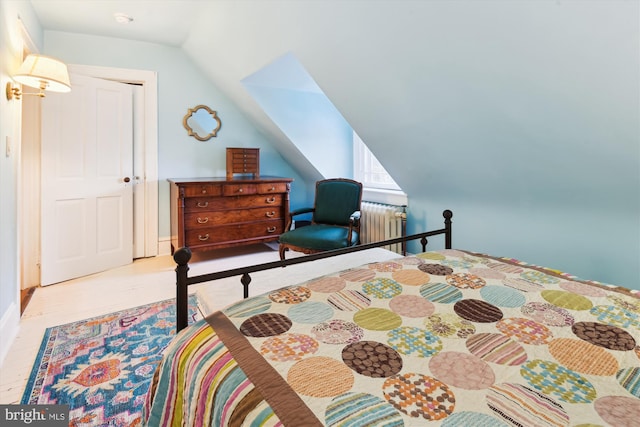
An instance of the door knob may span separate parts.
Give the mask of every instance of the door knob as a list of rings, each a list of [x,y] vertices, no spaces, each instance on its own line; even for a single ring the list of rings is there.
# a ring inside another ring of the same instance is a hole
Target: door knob
[[[126,183],[129,183],[130,182],[130,178],[129,177],[126,177],[122,180]]]

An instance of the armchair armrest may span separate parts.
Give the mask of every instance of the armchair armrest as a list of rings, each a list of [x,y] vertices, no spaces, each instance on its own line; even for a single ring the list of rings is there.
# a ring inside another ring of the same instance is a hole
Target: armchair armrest
[[[350,225],[353,226],[357,226],[361,218],[361,211],[354,211],[356,212],[352,213],[349,219]]]
[[[290,217],[294,217],[293,216],[307,213],[311,213],[315,211],[315,209],[311,207],[304,207],[306,208],[301,208],[290,211]]]
[[[349,229],[347,237],[347,241],[350,242],[352,237],[352,235],[354,228],[359,231],[360,227],[361,211],[357,211],[353,212],[350,216],[349,221]]]
[[[287,220],[284,231],[286,232],[291,230],[291,227],[294,216],[303,214],[307,213],[311,213],[315,211],[315,208],[311,207],[305,207],[303,208],[296,209],[290,211]]]

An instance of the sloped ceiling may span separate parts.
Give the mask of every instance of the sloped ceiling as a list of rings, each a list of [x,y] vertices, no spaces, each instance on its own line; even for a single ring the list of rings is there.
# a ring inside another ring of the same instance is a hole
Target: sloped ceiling
[[[628,2],[522,1],[351,1],[250,1],[209,3],[183,47],[220,87],[279,142],[284,157],[290,150],[288,143],[238,82],[286,52],[292,52],[409,196],[426,193],[432,196],[478,197],[490,202],[511,203],[514,190],[523,188],[533,202],[591,205],[594,192],[606,202],[619,202],[626,196],[612,190],[623,182],[638,183],[637,112],[638,34],[637,7]],[[593,179],[598,170],[610,171]]]
[[[90,1],[31,0],[45,29],[123,37],[181,46],[205,72],[272,140],[283,156],[302,173],[317,179],[317,173],[246,91],[240,81],[286,53],[292,53],[410,197],[414,194],[435,198],[451,196],[503,203],[512,203],[514,190],[526,195],[524,203],[563,203],[590,206],[596,193],[600,204],[625,205],[625,193],[637,190],[638,38],[637,3],[620,1],[460,1],[356,0],[290,1],[286,0],[206,1]],[[133,15],[132,26],[123,29],[107,22],[114,10]]]

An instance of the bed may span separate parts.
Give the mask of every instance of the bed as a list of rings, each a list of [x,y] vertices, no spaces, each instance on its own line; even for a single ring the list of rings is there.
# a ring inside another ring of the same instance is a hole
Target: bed
[[[580,279],[562,272],[532,265],[517,260],[451,249],[451,211],[445,211],[445,229],[409,236],[423,240],[423,251],[414,255],[367,262],[244,299],[182,329],[166,350],[145,402],[144,416],[148,425],[231,426],[523,426],[636,425],[640,412],[640,296],[637,291]],[[188,254],[176,254],[179,299],[189,285],[202,280],[240,275],[247,295],[251,272],[276,269],[285,275],[290,265],[331,256],[321,254],[188,278]],[[425,251],[426,237],[445,234],[445,249]]]

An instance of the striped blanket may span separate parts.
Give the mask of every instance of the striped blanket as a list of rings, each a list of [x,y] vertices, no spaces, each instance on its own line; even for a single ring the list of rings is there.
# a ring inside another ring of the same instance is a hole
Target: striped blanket
[[[149,426],[302,426],[503,426],[634,425],[640,412],[640,301],[637,292],[578,279],[566,274],[511,260],[456,250],[444,250],[363,265],[243,300],[185,329],[171,342],[154,378],[145,407],[145,417]]]

